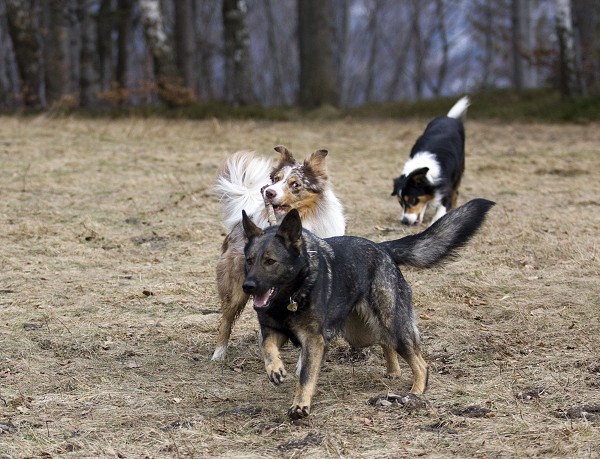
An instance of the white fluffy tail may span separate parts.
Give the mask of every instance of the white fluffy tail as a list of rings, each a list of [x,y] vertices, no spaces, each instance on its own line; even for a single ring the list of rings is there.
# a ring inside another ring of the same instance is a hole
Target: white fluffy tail
[[[468,96],[464,96],[455,103],[446,116],[453,118],[463,120],[466,115],[467,109],[470,105],[470,100]]]
[[[264,209],[264,202],[260,191],[263,186],[268,184],[272,165],[271,160],[258,157],[252,151],[238,151],[228,158],[219,174],[215,188],[215,192],[222,203],[223,223],[229,232],[241,219],[243,209],[250,217],[254,217]]]

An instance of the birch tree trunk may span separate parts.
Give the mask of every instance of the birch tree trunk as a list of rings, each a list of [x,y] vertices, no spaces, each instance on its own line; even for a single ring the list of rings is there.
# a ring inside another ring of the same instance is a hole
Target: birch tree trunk
[[[560,90],[563,97],[572,97],[580,94],[580,90],[577,83],[577,72],[573,28],[571,7],[570,0],[554,0],[556,15],[556,26],[557,34],[560,50]]]
[[[159,0],[139,0],[141,18],[147,44],[153,57],[157,85],[159,98],[168,105],[177,106],[189,104],[195,100],[192,90],[184,87],[175,63],[173,48],[168,38],[164,24],[163,14],[161,10]]]
[[[225,56],[225,100],[234,105],[247,105],[257,103],[252,87],[252,79],[250,65],[250,57],[248,45],[249,35],[246,24],[247,5],[245,0],[223,0],[222,14],[224,29]]]

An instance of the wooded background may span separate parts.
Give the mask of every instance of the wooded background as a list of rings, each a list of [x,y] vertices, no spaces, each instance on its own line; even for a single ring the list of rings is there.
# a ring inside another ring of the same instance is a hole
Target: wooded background
[[[385,101],[412,100],[498,88],[558,88],[565,97],[600,95],[600,2],[593,0],[0,0],[0,108],[4,111],[81,107],[92,108],[163,104],[174,106],[217,101],[236,106],[245,105],[313,107],[323,105],[350,107]]]

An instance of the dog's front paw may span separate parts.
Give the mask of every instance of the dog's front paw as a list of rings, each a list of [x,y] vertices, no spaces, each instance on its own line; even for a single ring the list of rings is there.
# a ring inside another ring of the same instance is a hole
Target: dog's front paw
[[[295,404],[289,408],[288,412],[288,416],[293,419],[300,419],[309,415],[310,411],[310,407],[308,406],[302,406]]]
[[[273,384],[278,385],[282,383],[286,377],[287,373],[282,363],[279,361],[280,365],[271,365],[267,367],[267,374],[270,380]]]

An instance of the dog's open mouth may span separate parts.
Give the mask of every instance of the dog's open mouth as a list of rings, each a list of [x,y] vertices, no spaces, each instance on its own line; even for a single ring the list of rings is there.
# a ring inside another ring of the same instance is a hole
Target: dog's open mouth
[[[269,304],[271,299],[274,295],[275,291],[275,288],[272,288],[261,294],[253,294],[253,305],[255,309],[260,309],[264,308]]]
[[[287,213],[291,208],[291,206],[287,205],[279,205],[273,204],[273,208],[274,212],[279,213]]]

